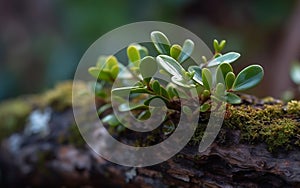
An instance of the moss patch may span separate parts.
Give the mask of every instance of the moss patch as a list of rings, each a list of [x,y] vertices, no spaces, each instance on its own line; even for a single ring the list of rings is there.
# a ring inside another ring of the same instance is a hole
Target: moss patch
[[[27,117],[31,111],[32,110],[32,106],[28,104],[28,103],[21,99],[15,99],[17,100],[6,101],[0,104],[0,140],[10,135],[15,132],[19,131],[23,129],[25,125]]]
[[[275,151],[280,148],[289,149],[293,146],[299,146],[300,127],[300,123],[298,120],[300,107],[299,102],[291,102],[286,106],[280,104],[272,105],[265,105],[256,107],[244,105],[238,106],[229,106],[228,110],[229,116],[224,122],[225,126],[233,129],[237,129],[241,130],[241,140],[251,143],[265,142],[267,144],[270,151]]]

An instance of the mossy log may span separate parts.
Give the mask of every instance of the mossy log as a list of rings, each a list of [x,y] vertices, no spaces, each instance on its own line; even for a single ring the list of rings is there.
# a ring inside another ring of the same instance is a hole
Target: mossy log
[[[10,133],[2,138],[0,153],[1,187],[300,187],[300,152],[299,148],[300,126],[300,102],[295,101],[285,105],[279,101],[267,100],[263,102],[249,101],[249,97],[244,100],[244,105],[230,106],[223,126],[216,140],[205,152],[199,153],[197,142],[202,131],[199,130],[188,145],[180,152],[165,162],[152,166],[140,168],[126,167],[114,164],[98,156],[84,143],[77,129],[69,103],[62,108],[56,109],[51,104],[47,103],[51,107],[51,117],[48,123],[48,129],[40,134],[28,134],[28,122],[23,125],[23,129],[18,128],[14,134]],[[36,110],[36,103],[30,103],[31,110]],[[50,99],[54,101],[60,101],[57,99]]]

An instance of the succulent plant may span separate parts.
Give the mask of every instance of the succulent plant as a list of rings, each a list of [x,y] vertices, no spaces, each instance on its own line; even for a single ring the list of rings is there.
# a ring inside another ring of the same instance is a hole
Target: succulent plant
[[[178,44],[171,44],[166,35],[159,31],[153,31],[150,35],[153,44],[158,53],[156,56],[150,56],[147,48],[139,44],[132,44],[127,47],[127,54],[129,63],[127,67],[118,62],[117,58],[113,56],[100,57],[96,66],[89,68],[89,72],[93,77],[97,78],[99,83],[113,83],[118,77],[123,78],[126,82],[126,76],[134,76],[137,80],[132,86],[120,87],[116,87],[112,89],[112,95],[121,95],[125,92],[142,101],[137,105],[122,109],[130,110],[141,109],[148,112],[152,100],[156,98],[163,100],[168,108],[174,108],[174,103],[179,100],[179,96],[194,97],[189,95],[185,90],[195,89],[200,103],[199,111],[204,112],[210,110],[211,106],[211,99],[226,102],[232,104],[237,104],[241,103],[241,98],[234,92],[239,92],[254,87],[262,80],[264,73],[263,68],[259,65],[251,65],[245,68],[236,75],[233,70],[231,64],[239,58],[240,54],[236,52],[221,53],[227,43],[224,39],[220,42],[214,40],[213,45],[215,53],[211,59],[207,60],[207,57],[202,57],[201,63],[197,62],[190,66],[186,67],[185,62],[191,58],[195,45],[193,41],[189,39],[185,40],[182,46]],[[168,78],[171,82],[163,83],[157,76],[158,75]],[[112,117],[112,123],[116,125],[116,120]],[[146,98],[143,94],[147,94]]]

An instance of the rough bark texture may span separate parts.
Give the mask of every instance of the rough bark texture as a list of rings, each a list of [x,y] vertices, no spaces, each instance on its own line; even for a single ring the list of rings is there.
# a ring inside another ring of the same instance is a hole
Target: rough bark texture
[[[268,151],[265,144],[253,145],[240,143],[240,133],[237,129],[236,131],[223,129],[221,134],[230,139],[224,143],[220,142],[216,142],[206,151],[202,153],[198,153],[197,146],[188,145],[179,153],[167,161],[150,167],[138,168],[132,168],[120,166],[107,161],[99,157],[85,145],[79,147],[70,142],[69,135],[70,126],[74,126],[74,121],[71,109],[61,113],[54,113],[49,123],[50,132],[45,137],[38,134],[26,134],[26,132],[20,132],[2,141],[1,148],[0,162],[1,172],[1,187],[59,187],[63,186],[70,187],[300,187],[300,151],[297,149],[287,152],[284,151],[273,154]]]

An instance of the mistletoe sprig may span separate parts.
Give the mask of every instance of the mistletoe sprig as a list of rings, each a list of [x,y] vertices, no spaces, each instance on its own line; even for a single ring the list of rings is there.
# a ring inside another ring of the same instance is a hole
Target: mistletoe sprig
[[[231,64],[239,58],[240,54],[236,52],[230,52],[223,54],[222,52],[227,42],[223,40],[220,42],[214,39],[213,46],[215,51],[213,57],[207,61],[207,57],[203,57],[201,63],[198,62],[193,65],[188,67],[184,66],[185,62],[192,57],[192,53],[198,53],[193,51],[195,45],[193,41],[189,39],[185,40],[182,46],[178,44],[171,44],[166,35],[159,31],[153,31],[150,36],[152,42],[159,55],[155,56],[150,56],[147,48],[139,44],[132,44],[128,46],[127,53],[129,64],[128,71],[120,71],[128,68],[118,62],[117,58],[113,56],[100,57],[96,66],[89,68],[89,73],[96,78],[101,83],[113,83],[117,77],[124,78],[124,82],[130,77],[134,77],[138,79],[133,86],[114,88],[112,91],[113,94],[120,94],[123,92],[128,92],[139,98],[136,99],[143,100],[139,106],[127,108],[127,110],[140,109],[144,109],[148,110],[152,100],[156,98],[160,98],[166,103],[168,108],[172,108],[173,104],[179,100],[180,96],[192,97],[185,91],[194,87],[197,92],[197,96],[201,105],[199,109],[203,113],[211,108],[211,99],[222,101],[232,104],[237,104],[241,103],[241,98],[234,92],[239,92],[254,87],[262,80],[264,73],[263,68],[259,65],[251,65],[245,68],[236,75],[233,70]],[[157,77],[157,75],[165,76],[171,81],[167,84],[163,84]],[[146,93],[148,97],[139,97]]]

